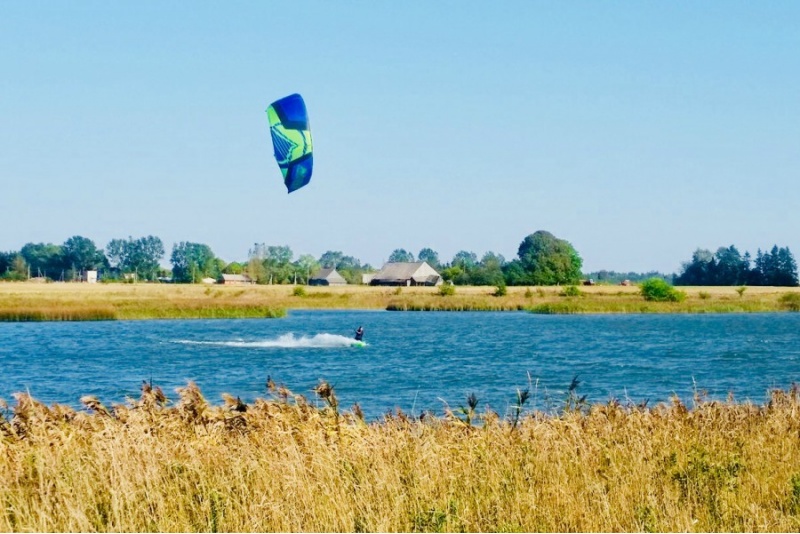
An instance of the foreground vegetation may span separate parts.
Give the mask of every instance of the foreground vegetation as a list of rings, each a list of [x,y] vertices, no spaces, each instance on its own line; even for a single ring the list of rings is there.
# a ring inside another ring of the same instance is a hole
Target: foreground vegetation
[[[364,422],[357,406],[349,411],[340,410],[332,386],[320,382],[315,403],[271,383],[274,398],[247,405],[227,395],[224,406],[210,406],[193,383],[179,390],[179,400],[172,405],[160,389],[144,385],[141,399],[108,408],[89,396],[81,400],[90,411],[77,411],[61,405],[46,406],[21,393],[0,422],[0,531],[693,531],[797,531],[800,527],[800,392],[774,391],[766,405],[706,402],[699,398],[690,410],[679,402],[651,407],[616,404],[583,406],[573,392],[556,415],[525,410],[526,392],[518,393],[520,409],[507,415],[473,411],[473,405],[438,417],[409,418],[403,414],[387,415],[381,422]]]
[[[0,284],[0,321],[149,319],[158,318],[229,318],[282,317],[289,309],[365,309],[415,311],[496,311],[525,310],[537,313],[706,313],[800,311],[800,288],[746,287],[685,287],[680,289],[681,299],[668,301],[646,300],[639,287],[610,286],[514,287],[455,287],[449,295],[440,287],[373,287],[367,286],[315,287],[284,285],[263,286],[257,285],[235,287],[215,285],[42,283],[9,282]]]

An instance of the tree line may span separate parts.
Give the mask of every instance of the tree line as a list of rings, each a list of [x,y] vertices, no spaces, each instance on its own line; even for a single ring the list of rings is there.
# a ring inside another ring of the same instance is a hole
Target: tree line
[[[318,258],[308,254],[300,255],[296,260],[290,247],[256,243],[248,252],[247,260],[228,263],[216,256],[207,244],[180,242],[173,245],[169,258],[171,270],[161,266],[166,250],[160,238],[153,236],[111,240],[103,250],[90,239],[82,236],[73,236],[60,245],[49,243],[27,243],[18,251],[0,252],[0,278],[8,280],[22,280],[34,277],[63,281],[79,280],[85,271],[97,270],[102,280],[127,280],[170,281],[178,283],[196,283],[208,278],[219,279],[222,274],[246,274],[257,283],[268,284],[304,283],[321,268],[334,268],[350,283],[361,283],[362,274],[376,272],[374,267],[340,251],[327,251]],[[441,260],[438,253],[431,248],[424,248],[416,255],[402,248],[393,250],[387,261],[425,261],[440,272],[444,279],[458,285],[545,285],[577,283],[581,278],[582,260],[570,243],[544,231],[538,231],[522,239],[517,257],[508,262],[501,254],[487,252],[480,257],[474,252],[461,250],[449,262]]]
[[[690,261],[683,263],[681,273],[674,278],[674,285],[707,286],[725,286],[740,285],[763,286],[798,286],[798,275],[797,264],[788,247],[779,247],[775,244],[770,251],[763,252],[759,248],[754,260],[748,252],[741,254],[735,246],[719,247],[715,253],[705,249],[698,249],[694,252]]]
[[[34,277],[65,281],[78,280],[85,271],[96,270],[104,281],[125,280],[171,281],[177,283],[197,283],[209,278],[216,280],[223,274],[246,274],[258,284],[304,284],[321,268],[334,268],[351,284],[361,283],[362,274],[376,272],[374,267],[340,251],[327,251],[318,258],[308,254],[300,255],[296,260],[290,246],[271,246],[258,242],[249,250],[245,261],[226,262],[216,256],[208,245],[184,241],[173,245],[169,258],[171,270],[161,266],[167,250],[160,238],[153,236],[111,240],[103,250],[90,239],[82,236],[72,236],[61,245],[28,243],[16,252],[0,252],[0,280],[22,280]],[[509,259],[490,251],[480,256],[471,251],[461,250],[449,261],[442,261],[437,252],[427,247],[414,254],[402,248],[394,249],[388,258],[389,262],[425,261],[439,272],[444,279],[458,285],[518,286],[578,284],[585,277],[582,273],[582,258],[570,243],[544,230],[539,230],[525,237],[519,245],[516,258]],[[758,251],[754,262],[748,253],[741,255],[734,246],[720,248],[714,255],[706,250],[697,250],[690,261],[683,264],[682,273],[671,277],[676,285],[798,285],[797,265],[789,249],[775,247],[769,252]],[[598,271],[593,278],[602,283],[618,283],[620,278],[636,281],[649,277],[669,278],[659,273],[616,273],[612,271]]]

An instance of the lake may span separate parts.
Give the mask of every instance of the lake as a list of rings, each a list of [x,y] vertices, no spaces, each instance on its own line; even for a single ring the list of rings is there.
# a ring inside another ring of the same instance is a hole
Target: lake
[[[334,385],[343,410],[357,402],[371,420],[397,408],[416,415],[428,410],[441,415],[445,406],[456,408],[466,404],[466,397],[473,392],[479,400],[478,411],[489,407],[503,415],[515,401],[517,389],[529,389],[533,397],[527,406],[547,411],[562,406],[573,376],[581,382],[576,393],[593,402],[648,400],[650,406],[676,395],[690,403],[696,389],[706,391],[711,399],[725,399],[730,391],[737,401],[765,402],[770,388],[787,388],[800,379],[800,314],[628,315],[538,315],[521,312],[292,311],[282,319],[109,321],[100,322],[0,323],[0,397],[10,402],[12,392],[28,391],[39,401],[78,406],[81,395],[95,395],[107,403],[124,403],[127,396],[138,398],[143,379],[160,386],[171,400],[178,399],[174,389],[194,380],[211,403],[220,403],[223,391],[249,402],[258,397],[268,398],[265,385],[268,377],[315,402],[312,388],[323,378]],[[366,348],[352,348],[349,341],[358,325],[365,327]]]

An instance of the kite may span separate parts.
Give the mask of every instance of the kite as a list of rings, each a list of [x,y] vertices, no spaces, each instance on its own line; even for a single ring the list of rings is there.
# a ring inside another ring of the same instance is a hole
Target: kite
[[[307,111],[303,98],[298,94],[293,94],[272,103],[266,110],[268,117],[275,158],[283,175],[288,194],[308,184],[311,178],[313,165],[312,142]]]

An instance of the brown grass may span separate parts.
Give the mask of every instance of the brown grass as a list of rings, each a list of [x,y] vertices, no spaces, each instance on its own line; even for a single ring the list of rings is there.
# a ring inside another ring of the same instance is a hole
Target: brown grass
[[[564,297],[564,287],[508,287],[506,296],[494,296],[496,287],[457,287],[454,295],[441,296],[437,287],[381,287],[359,286],[333,287],[304,287],[305,296],[296,296],[292,285],[230,287],[222,286],[147,284],[64,284],[0,283],[0,320],[74,320],[107,319],[275,317],[283,315],[287,309],[381,309],[435,311],[530,310],[542,313],[676,313],[785,311],[797,309],[796,300],[786,299],[785,295],[800,294],[800,288],[748,287],[741,297],[734,287],[694,287],[680,288],[688,297],[681,303],[648,303],[640,296],[638,287],[606,286],[580,286],[581,296]]]
[[[48,407],[21,393],[0,427],[0,531],[658,531],[797,531],[800,527],[800,397],[797,390],[774,392],[767,406],[699,401],[690,411],[679,402],[648,408],[611,404],[566,410],[556,417],[528,412],[515,424],[488,411],[474,416],[479,424],[469,425],[457,414],[415,420],[399,414],[371,424],[359,419],[357,409],[340,413],[332,387],[320,383],[321,408],[283,388],[274,388],[276,399],[246,405],[228,395],[225,406],[212,408],[193,384],[179,390],[179,400],[173,406],[158,388],[144,387],[141,399],[108,409],[91,396],[81,399],[94,415],[57,405]]]

